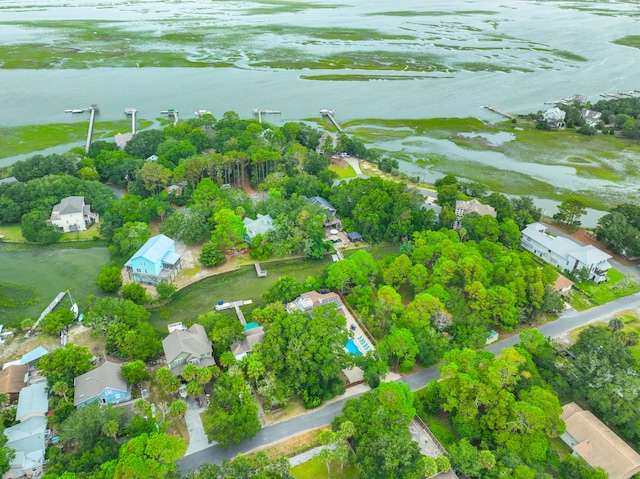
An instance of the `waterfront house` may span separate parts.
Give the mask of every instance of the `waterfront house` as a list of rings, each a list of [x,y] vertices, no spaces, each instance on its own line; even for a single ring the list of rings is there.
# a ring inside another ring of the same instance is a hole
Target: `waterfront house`
[[[85,231],[90,225],[99,221],[99,217],[97,213],[91,212],[90,205],[85,205],[83,196],[71,196],[63,199],[59,203],[54,206],[49,220],[50,224],[57,226],[62,232],[74,232]]]
[[[97,400],[101,404],[116,404],[131,399],[131,393],[129,385],[122,376],[120,365],[106,360],[102,365],[86,373],[79,376],[74,379],[74,406],[81,407]]]
[[[582,117],[588,126],[592,127],[596,127],[599,123],[601,121],[602,113],[600,112],[588,109],[584,109],[580,112]]]
[[[0,371],[0,393],[6,394],[9,396],[9,400],[12,402],[18,399],[20,391],[26,386],[28,377],[28,371],[29,369],[27,365],[14,364],[7,367]]]
[[[230,349],[236,360],[239,361],[253,350],[255,344],[262,344],[265,333],[263,327],[258,325],[257,323],[248,323],[244,328],[243,332],[245,336],[241,341],[237,341],[230,345]]]
[[[476,213],[480,216],[490,215],[497,218],[497,214],[495,210],[492,206],[481,203],[478,200],[474,199],[467,201],[457,200],[455,206],[455,213],[457,218],[453,225],[454,229],[459,229],[461,226],[461,219],[465,216],[472,213]]]
[[[555,107],[550,109],[543,113],[543,120],[546,121],[548,126],[552,128],[561,128],[565,126],[565,121],[566,113],[558,107]]]
[[[48,396],[45,381],[21,389],[16,415],[17,425],[7,428],[4,432],[7,438],[6,447],[15,450],[15,458],[9,462],[9,470],[3,475],[3,479],[14,479],[26,477],[36,477],[42,474],[43,470],[45,451],[45,440],[47,425],[46,414],[48,410]]]
[[[324,227],[341,227],[342,224],[340,218],[336,214],[336,208],[324,198],[317,196],[309,198],[308,197],[308,201],[313,204],[321,206],[325,210],[326,214],[326,218],[324,221]]]
[[[434,217],[433,221],[434,225],[439,223],[439,219],[442,209],[442,207],[431,202],[426,201],[422,206],[424,209],[433,211],[434,213]]]
[[[568,238],[560,236],[553,236],[547,233],[547,227],[539,222],[528,224],[522,232],[521,241],[521,246],[546,262],[553,265],[562,271],[572,272],[584,268],[589,272],[589,280],[599,283],[607,280],[607,271],[612,267],[608,261],[612,256],[591,245],[581,245]]]
[[[560,437],[573,451],[574,456],[580,457],[593,467],[600,467],[604,469],[610,479],[627,479],[640,472],[640,455],[592,413],[572,402],[563,406],[561,418],[566,423],[566,430]]]
[[[168,336],[163,339],[162,343],[168,367],[174,376],[180,375],[185,364],[193,364],[202,367],[207,367],[215,364],[212,354],[212,343],[208,338],[205,330],[203,326],[199,324],[193,324],[188,330],[177,329],[173,330]]]
[[[254,220],[248,217],[244,217],[243,222],[246,230],[244,238],[246,242],[250,243],[256,235],[261,234],[266,234],[274,228],[274,222],[272,217],[268,214],[267,215],[257,214],[257,218]]]
[[[175,241],[164,235],[160,234],[149,239],[125,264],[127,272],[132,280],[146,283],[157,284],[163,281],[171,281],[176,277],[181,268],[180,255],[175,252]]]

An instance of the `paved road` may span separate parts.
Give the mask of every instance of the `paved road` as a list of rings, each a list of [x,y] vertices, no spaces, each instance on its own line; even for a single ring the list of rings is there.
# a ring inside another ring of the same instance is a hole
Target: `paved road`
[[[264,428],[252,439],[225,451],[218,446],[213,446],[184,458],[178,465],[181,472],[195,469],[204,463],[214,463],[219,464],[226,458],[277,442],[299,433],[325,425],[330,423],[336,415],[340,414],[346,398],[310,412]],[[640,308],[640,292],[579,313],[574,310],[569,310],[562,314],[558,320],[542,325],[539,329],[545,336],[556,337],[578,327],[600,320],[608,321],[614,313],[627,309]],[[424,387],[428,382],[439,377],[438,368],[434,366],[405,377],[401,380],[414,390]],[[519,341],[516,335],[493,344],[485,349],[497,353],[505,347],[511,347]]]

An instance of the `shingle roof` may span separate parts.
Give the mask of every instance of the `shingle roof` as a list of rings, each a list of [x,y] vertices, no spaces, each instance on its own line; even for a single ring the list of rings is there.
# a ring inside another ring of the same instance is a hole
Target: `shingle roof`
[[[131,261],[141,257],[155,264],[162,260],[169,251],[171,247],[175,242],[170,238],[162,234],[150,238],[127,262],[126,265],[130,265]]]
[[[208,338],[205,330],[203,326],[199,324],[193,324],[187,331],[179,330],[175,330],[165,337],[162,342],[167,362],[169,363],[182,353],[186,353],[192,356],[199,358],[204,355],[212,352],[211,342]]]
[[[123,379],[120,368],[120,365],[112,362],[106,361],[100,366],[90,371],[75,378],[74,383],[74,406],[96,398],[104,389],[109,388],[124,391],[128,391],[128,383]]]
[[[28,372],[28,365],[11,365],[0,371],[0,393],[13,394],[17,393],[23,389],[26,385],[26,376]]]
[[[230,347],[231,351],[236,357],[242,354],[246,354],[252,350],[254,345],[258,343],[262,343],[265,333],[263,327],[259,326],[261,327],[244,330],[245,337],[243,340],[234,342]]]
[[[82,213],[84,208],[84,196],[71,196],[61,200],[60,204],[55,206],[59,206],[58,210],[61,215],[65,214]]]
[[[479,214],[480,216],[489,215],[496,217],[497,215],[495,209],[489,205],[484,204],[475,199],[467,201],[460,200],[456,201],[455,209],[462,209],[464,215],[474,212]]]
[[[16,419],[20,421],[26,416],[32,414],[39,414],[43,416],[48,412],[48,403],[47,384],[44,382],[34,384],[24,388],[20,393],[16,413]]]
[[[307,200],[313,204],[317,204],[322,206],[333,212],[337,211],[336,210],[334,206],[330,204],[327,200],[321,197],[317,196],[309,198]]]

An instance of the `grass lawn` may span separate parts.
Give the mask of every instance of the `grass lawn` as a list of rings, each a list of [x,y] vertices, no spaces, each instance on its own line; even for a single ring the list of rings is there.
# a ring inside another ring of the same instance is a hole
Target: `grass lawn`
[[[21,226],[19,222],[14,224],[10,224],[0,225],[0,238],[5,241],[14,242],[27,242],[24,238],[21,233]]]
[[[279,457],[292,457],[313,448],[322,445],[319,436],[320,431],[331,428],[328,426],[324,426],[319,428],[318,428],[298,434],[278,442],[271,446],[259,450],[264,453],[271,459],[275,459]]]
[[[605,283],[598,284],[588,281],[575,285],[586,294],[597,306],[637,292],[640,290],[640,286],[635,281],[628,279],[621,273],[613,269],[609,269],[607,273],[609,281]]]
[[[564,442],[560,437],[549,438],[549,443],[552,450],[556,452],[560,461],[564,460],[566,457],[572,454],[572,450]]]
[[[640,335],[640,315],[634,310],[626,310],[618,313],[613,317],[618,317],[622,319],[624,325],[623,332],[635,332]],[[637,361],[640,361],[640,344],[630,347],[631,352]]]
[[[432,416],[428,416],[424,414],[419,414],[419,415],[427,425],[429,429],[442,445],[447,449],[453,444],[457,443],[457,438],[448,420],[444,417],[440,415]]]
[[[101,237],[97,225],[93,225],[85,231],[79,232],[75,232],[63,233],[60,242],[77,241],[82,241],[94,239]]]
[[[308,411],[304,406],[301,399],[297,398],[291,398],[284,407],[273,412],[269,412],[265,411],[265,420],[268,425],[283,421],[295,416],[302,414]]]
[[[328,169],[336,173],[340,179],[345,178],[351,178],[356,177],[356,173],[352,166],[348,164],[346,168],[335,165],[330,165]]]
[[[293,467],[290,471],[293,477],[300,479],[327,479],[328,477],[327,468],[325,463],[317,457],[315,457],[309,461],[300,465]],[[341,472],[339,465],[333,464],[331,467],[331,479],[356,479],[359,477],[356,469],[354,465],[350,464],[345,465]]]
[[[587,297],[578,291],[572,289],[569,294],[568,298],[568,302],[570,303],[572,307],[578,311],[584,311],[596,305]]]

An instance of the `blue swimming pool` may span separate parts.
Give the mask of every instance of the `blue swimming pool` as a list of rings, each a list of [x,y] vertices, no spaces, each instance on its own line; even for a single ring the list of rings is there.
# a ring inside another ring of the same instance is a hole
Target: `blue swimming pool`
[[[349,353],[356,357],[358,357],[362,356],[362,353],[356,344],[352,339],[348,339],[346,346],[345,346]]]

